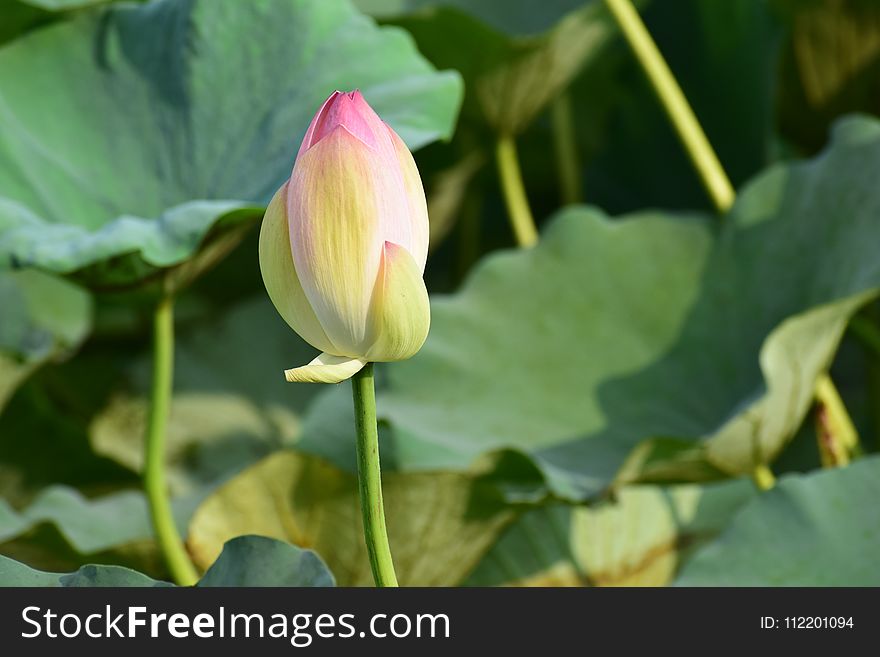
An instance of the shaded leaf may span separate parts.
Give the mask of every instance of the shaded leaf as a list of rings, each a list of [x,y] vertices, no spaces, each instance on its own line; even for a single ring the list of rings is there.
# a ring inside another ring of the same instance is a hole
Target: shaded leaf
[[[71,12],[92,7],[112,1],[113,0],[2,0],[2,11],[3,21],[0,25],[0,45],[28,31],[62,18]]]
[[[207,571],[198,583],[197,587],[229,586],[292,587],[315,586],[325,587],[335,585],[333,576],[318,556],[312,550],[304,550],[281,541],[259,536],[241,536],[227,542],[218,558]]]
[[[543,32],[551,28],[568,13],[582,5],[584,0],[548,0],[538,3],[530,0],[354,0],[354,4],[360,9],[382,20],[386,20],[409,13],[424,13],[432,8],[441,7],[455,8],[468,13],[497,30],[512,36],[528,36]]]
[[[546,3],[518,2],[486,2],[478,3],[434,1],[430,2],[373,2],[366,0],[360,5],[387,20],[406,28],[415,38],[421,51],[439,68],[453,68],[461,72],[467,85],[466,110],[474,115],[481,115],[497,133],[517,134],[526,128],[552,99],[565,88],[581,68],[599,57],[604,46],[617,31],[611,16],[600,1],[579,2],[567,0]]]
[[[333,586],[333,577],[315,553],[273,539],[256,536],[241,536],[228,542],[216,562],[211,566],[196,586],[202,587],[231,586]],[[0,587],[38,586],[43,587],[172,587],[170,583],[152,579],[134,570],[112,565],[85,565],[73,573],[65,574],[42,572],[0,555]]]
[[[274,454],[243,472],[212,494],[193,516],[187,544],[197,564],[203,566],[215,560],[225,540],[240,534],[257,534],[285,540],[314,550],[324,559],[342,586],[371,585],[372,579],[363,536],[356,477],[318,459],[287,451]],[[513,515],[471,475],[451,473],[388,474],[383,477],[383,489],[390,545],[401,585],[454,585],[460,581],[488,548],[505,525]]]
[[[48,573],[33,569],[26,565],[0,555],[0,587],[167,587],[173,585],[166,582],[158,581],[130,569],[117,566],[107,566],[87,565],[70,574]]]
[[[880,549],[880,508],[873,502],[880,493],[880,456],[864,459],[844,468],[787,476],[779,480],[774,488],[750,502],[716,541],[700,550],[685,567],[676,584],[685,586],[880,586],[880,574],[876,566],[876,555]]]
[[[91,329],[92,303],[88,294],[76,286],[51,275],[32,270],[12,272],[0,270],[0,306],[2,313],[0,324],[0,411],[15,390],[34,370],[47,361],[61,356],[81,343]]]
[[[612,222],[594,210],[570,208],[554,220],[536,249],[493,256],[474,274],[460,294],[433,300],[431,333],[419,355],[388,369],[392,389],[379,397],[379,412],[391,422],[398,437],[395,457],[402,468],[462,467],[484,451],[510,446],[532,454],[560,494],[582,499],[608,486],[633,448],[649,439],[675,439],[662,460],[647,459],[646,480],[671,480],[741,474],[773,458],[798,428],[812,400],[813,382],[830,361],[849,317],[880,287],[880,266],[873,249],[880,226],[880,194],[873,174],[880,166],[880,123],[856,117],[839,125],[831,147],[815,161],[772,168],[744,189],[717,239],[712,237],[707,221],[648,212]],[[638,469],[628,472],[627,480],[639,479]]]
[[[298,440],[302,434],[300,415],[321,390],[320,386],[292,385],[284,381],[284,368],[309,360],[316,354],[281,319],[266,296],[261,294],[229,307],[223,314],[210,315],[179,330],[175,354],[175,393],[172,401],[167,434],[167,457],[169,482],[176,494],[192,492],[215,483],[275,450]],[[145,351],[132,360],[116,387],[117,391],[91,423],[90,440],[95,450],[135,471],[141,471],[143,460],[142,440],[146,425],[147,393],[149,389],[150,355]]]
[[[8,540],[41,523],[55,524],[73,549],[83,554],[88,554],[108,549],[125,543],[153,537],[146,502],[142,494],[134,491],[117,493],[90,501],[70,487],[57,486],[48,488],[21,512],[16,512],[0,499],[0,542]]]

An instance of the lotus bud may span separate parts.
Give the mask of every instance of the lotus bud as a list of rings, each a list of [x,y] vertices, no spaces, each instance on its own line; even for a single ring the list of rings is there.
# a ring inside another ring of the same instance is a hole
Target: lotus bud
[[[308,343],[323,352],[309,364],[284,372],[288,381],[336,383],[355,375],[366,363],[407,359],[416,353],[426,339],[431,317],[423,276],[428,249],[428,218],[424,191],[413,157],[400,137],[372,110],[359,91],[344,93],[336,91],[325,101],[307,130],[288,181],[277,192],[266,210],[260,234],[259,256],[262,275],[267,292],[282,318]]]

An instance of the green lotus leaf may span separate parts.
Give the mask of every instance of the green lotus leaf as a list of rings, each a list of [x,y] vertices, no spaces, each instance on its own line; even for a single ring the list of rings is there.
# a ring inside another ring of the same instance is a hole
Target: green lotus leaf
[[[218,558],[211,566],[197,584],[198,587],[251,586],[274,587],[335,586],[334,578],[322,560],[311,550],[302,549],[279,540],[260,536],[240,536],[227,542]]]
[[[158,581],[131,569],[119,566],[107,565],[87,565],[72,573],[53,573],[40,571],[7,557],[0,555],[0,587],[169,587],[174,585],[163,581]]]
[[[648,211],[613,221],[591,208],[570,208],[553,220],[537,248],[493,256],[481,265],[459,294],[433,299],[431,334],[415,358],[388,368],[390,387],[378,400],[379,413],[393,424],[397,447],[394,457],[401,468],[464,467],[483,452],[508,446],[533,455],[560,494],[583,500],[617,481],[703,479],[739,475],[773,459],[795,433],[812,401],[814,381],[830,362],[849,317],[879,290],[880,266],[874,247],[880,233],[880,190],[874,176],[880,165],[880,122],[854,117],[838,125],[830,148],[813,161],[776,166],[746,186],[716,237],[710,219]]]
[[[18,39],[0,53],[0,263],[78,274],[95,287],[120,286],[140,282],[160,269],[183,263],[201,248],[260,217],[264,204],[289,174],[298,142],[316,109],[332,89],[359,87],[373,107],[414,148],[450,134],[462,91],[457,73],[438,73],[419,55],[409,37],[397,28],[379,28],[342,0],[181,0],[158,0],[145,5],[120,5],[83,13]]]
[[[845,468],[782,477],[773,489],[755,498],[740,511],[717,540],[702,548],[684,568],[675,584],[685,586],[880,586],[880,575],[876,566],[876,555],[880,546],[880,509],[874,501],[880,493],[880,457],[872,455]]]
[[[607,501],[594,507],[555,505],[528,511],[512,525],[469,577],[468,585],[565,586],[661,586],[670,582],[681,563],[690,557],[694,549],[712,539],[725,527],[732,517],[756,492],[750,481],[739,480],[703,486],[690,484],[669,487],[637,486],[623,488],[613,501]]]
[[[21,512],[16,512],[0,499],[0,543],[19,535],[41,523],[55,524],[74,550],[82,554],[91,554],[130,542],[152,538],[152,532],[146,502],[142,494],[132,491],[115,493],[95,500],[86,499],[74,489],[63,486],[49,487]]]
[[[304,550],[277,540],[258,536],[241,536],[227,542],[220,555],[198,583],[198,587],[233,586],[334,586],[333,577],[321,560],[311,550]],[[153,579],[134,570],[114,565],[85,565],[75,572],[67,574],[42,572],[7,557],[0,556],[0,587],[172,587],[170,583]]]

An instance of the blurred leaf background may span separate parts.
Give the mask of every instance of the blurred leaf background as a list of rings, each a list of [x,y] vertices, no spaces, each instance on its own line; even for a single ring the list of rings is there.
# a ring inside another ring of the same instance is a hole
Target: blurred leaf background
[[[356,498],[353,421],[348,386],[286,385],[280,372],[314,353],[277,316],[260,282],[256,241],[262,208],[287,175],[310,117],[331,90],[357,88],[414,151],[428,194],[432,242],[426,278],[432,298],[432,330],[424,349],[410,361],[378,368],[380,428],[389,532],[402,583],[414,585],[877,585],[880,524],[872,501],[880,492],[880,257],[880,6],[869,0],[649,0],[635,3],[686,94],[739,194],[733,209],[719,218],[637,62],[601,0],[155,0],[144,4],[68,0],[0,0],[0,556],[0,584],[154,584],[170,578],[156,548],[140,483],[149,371],[150,310],[164,286],[177,294],[175,384],[166,455],[175,517],[205,584],[262,583],[266,567],[289,569],[305,584],[370,584]],[[514,140],[541,240],[532,250],[516,249],[495,167],[498,140]],[[851,466],[823,468],[822,447],[829,428],[813,394],[815,381],[829,369],[860,436]],[[748,474],[766,464],[779,479],[772,491],[757,491]]]

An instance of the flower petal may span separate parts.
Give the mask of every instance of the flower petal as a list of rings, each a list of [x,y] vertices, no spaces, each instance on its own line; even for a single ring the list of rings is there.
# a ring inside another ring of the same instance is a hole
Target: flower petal
[[[355,101],[356,98],[364,102],[358,91],[347,93],[338,91],[334,91],[324,103],[314,117],[305,135],[299,150],[297,157],[306,151],[332,132],[338,125],[343,125],[351,133],[373,149],[377,148],[375,133],[375,126],[371,125],[373,117],[364,114],[361,105]],[[370,109],[371,114],[379,121],[378,116]]]
[[[367,361],[359,359],[353,359],[322,353],[307,365],[285,371],[285,377],[288,382],[323,383],[338,383],[351,377],[364,367]]]
[[[416,164],[410,151],[404,142],[390,127],[386,125],[402,173],[404,189],[408,201],[409,211],[407,215],[409,222],[409,243],[398,242],[408,250],[412,255],[421,272],[424,272],[427,257],[429,241],[429,221],[425,194],[422,181]],[[385,239],[394,242],[393,236],[385,234]]]
[[[419,350],[427,337],[430,321],[430,309],[427,291],[418,265],[407,249],[387,241],[384,246],[382,262],[376,284],[370,321],[370,333],[372,344],[367,354],[367,361],[394,361],[409,358]]]
[[[389,167],[384,160],[378,160],[374,151],[340,125],[297,159],[288,188],[287,205],[293,261],[304,291],[329,339],[335,346],[337,355],[359,357],[364,355],[368,313],[382,253],[383,238],[380,232],[382,218],[405,211],[406,201],[400,192],[400,173],[397,166]]]
[[[298,278],[292,259],[286,209],[286,200],[287,184],[277,191],[266,210],[261,227],[259,243],[259,258],[262,277],[269,296],[280,315],[306,342],[323,351],[335,352],[336,348],[327,336],[319,321],[311,307]]]

